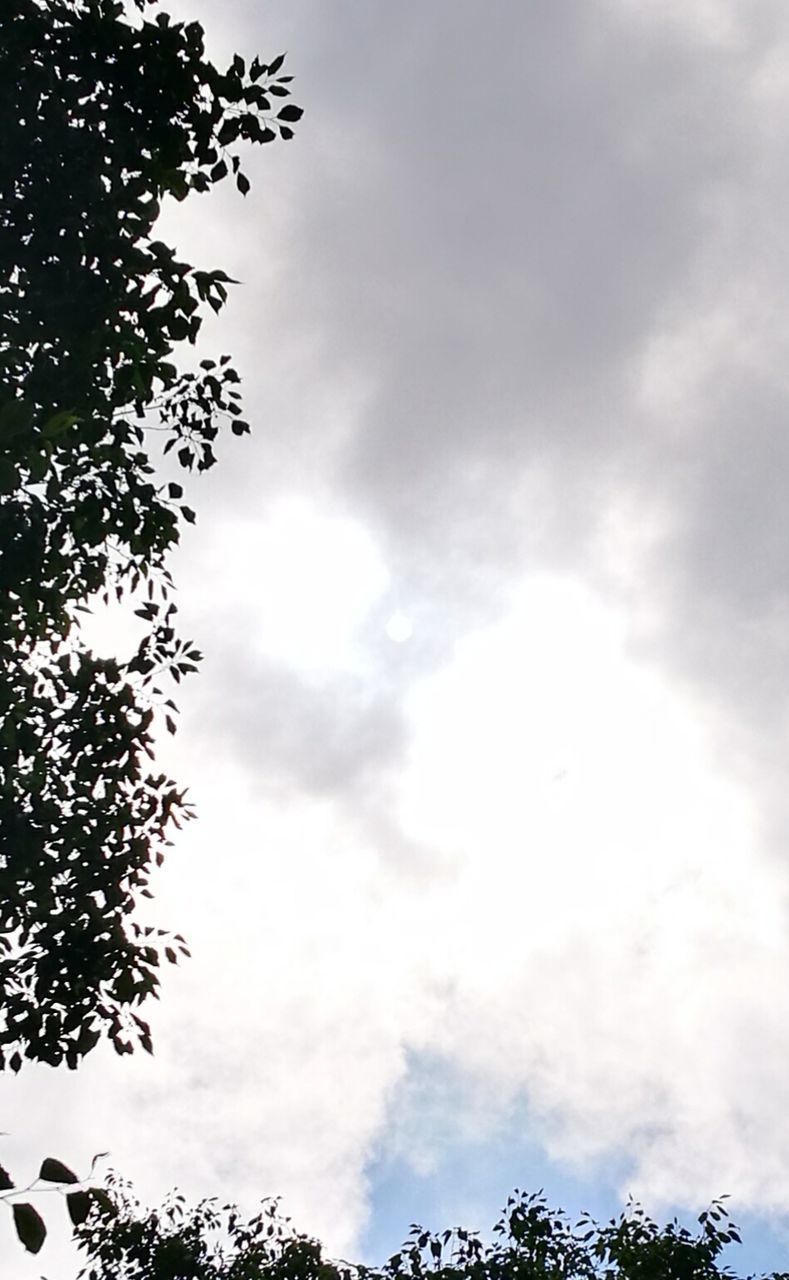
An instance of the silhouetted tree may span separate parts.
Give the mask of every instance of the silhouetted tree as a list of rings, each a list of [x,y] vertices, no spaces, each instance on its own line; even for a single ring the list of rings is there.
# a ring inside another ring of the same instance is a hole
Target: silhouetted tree
[[[152,733],[159,718],[172,730],[174,708],[161,684],[168,671],[176,681],[194,669],[201,655],[175,631],[167,558],[194,513],[182,503],[182,485],[157,478],[149,440],[162,444],[186,470],[205,470],[215,463],[213,444],[222,423],[244,434],[237,375],[226,356],[180,371],[172,355],[179,344],[195,343],[205,307],[221,310],[230,280],[223,271],[193,268],[153,234],[163,198],[183,200],[231,177],[244,195],[250,189],[234,144],[288,138],[302,110],[286,101],[291,77],[281,74],[282,56],[265,63],[236,56],[225,71],[206,58],[201,25],[176,23],[139,0],[128,12],[118,0],[4,0],[0,9],[0,779],[0,1066],[17,1072],[24,1058],[73,1067],[106,1035],[120,1054],[151,1045],[149,1027],[135,1010],[157,987],[161,956],[175,960],[184,943],[141,925],[135,911],[174,826],[189,813],[182,791],[152,767]],[[129,661],[99,658],[80,637],[80,618],[94,602],[133,597],[147,632]]]
[[[157,988],[159,962],[187,952],[182,938],[142,925],[135,913],[175,826],[191,814],[182,791],[152,766],[156,723],[174,732],[176,708],[162,684],[195,670],[201,654],[176,632],[167,556],[178,542],[182,521],[195,521],[179,483],[158,478],[148,442],[153,437],[188,472],[214,465],[213,444],[223,422],[238,436],[250,430],[241,416],[239,378],[227,355],[179,370],[173,351],[196,340],[205,308],[222,309],[231,279],[221,270],[196,269],[153,235],[164,197],[182,201],[231,177],[242,195],[250,190],[235,144],[289,139],[302,110],[290,102],[282,55],[267,63],[235,56],[226,71],[207,60],[200,23],[177,23],[142,0],[3,0],[0,10],[0,757],[0,1069],[19,1070],[24,1059],[73,1067],[106,1035],[120,1054],[151,1047],[150,1028],[137,1009]],[[42,1246],[47,1228],[27,1193],[60,1182],[74,1224],[110,1202],[50,1156],[29,1188],[22,1188],[0,1167],[0,1196],[11,1210],[19,1239],[33,1253]],[[133,600],[147,630],[129,661],[101,658],[83,640],[79,619],[98,602]]]
[[[469,1230],[456,1229],[434,1234],[415,1226],[402,1248],[380,1267],[355,1266],[327,1258],[319,1242],[297,1233],[279,1214],[276,1202],[265,1202],[260,1213],[247,1221],[234,1207],[208,1201],[189,1211],[178,1194],[154,1213],[141,1210],[124,1183],[111,1184],[107,1202],[97,1203],[75,1234],[87,1261],[81,1275],[88,1280],[719,1280],[732,1274],[721,1258],[726,1246],[741,1239],[720,1200],[699,1217],[695,1233],[673,1221],[661,1227],[633,1203],[620,1217],[601,1226],[586,1215],[574,1225],[563,1212],[551,1209],[541,1194],[528,1195],[515,1191],[487,1242]]]

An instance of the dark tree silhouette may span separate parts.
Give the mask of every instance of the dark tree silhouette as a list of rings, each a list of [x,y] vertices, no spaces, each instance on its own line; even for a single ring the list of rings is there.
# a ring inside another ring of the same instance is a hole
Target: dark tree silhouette
[[[574,1225],[563,1212],[549,1208],[543,1196],[514,1192],[487,1242],[474,1232],[458,1228],[434,1234],[415,1226],[402,1248],[379,1268],[329,1260],[318,1241],[296,1233],[278,1211],[276,1201],[265,1202],[260,1213],[248,1221],[234,1208],[207,1201],[189,1211],[178,1194],[156,1212],[143,1211],[123,1183],[111,1183],[107,1200],[94,1206],[75,1234],[87,1261],[81,1275],[87,1280],[720,1280],[734,1275],[722,1260],[726,1246],[741,1239],[720,1200],[699,1216],[695,1232],[674,1221],[660,1227],[634,1203],[619,1217],[601,1226],[586,1215]],[[786,1275],[774,1273],[774,1280],[786,1280]]]
[[[230,177],[243,195],[250,189],[235,144],[289,138],[302,110],[288,101],[290,76],[281,74],[283,58],[247,63],[238,55],[224,71],[207,60],[200,24],[173,22],[141,0],[128,13],[118,0],[4,0],[0,10],[0,755],[0,1067],[17,1071],[25,1058],[73,1067],[106,1035],[120,1054],[151,1045],[149,1027],[136,1010],[157,989],[159,961],[185,951],[183,939],[146,928],[135,915],[174,826],[190,814],[183,792],[153,766],[153,732],[159,722],[173,730],[175,708],[162,682],[194,671],[201,654],[177,634],[167,557],[194,514],[182,501],[182,485],[157,479],[149,441],[163,445],[187,471],[214,465],[213,443],[222,424],[244,434],[237,374],[226,356],[180,371],[172,355],[179,344],[195,343],[205,307],[221,310],[231,281],[222,270],[197,270],[153,234],[163,198],[183,200]],[[95,602],[131,598],[147,627],[130,661],[109,661],[92,652],[80,634],[80,618]]]

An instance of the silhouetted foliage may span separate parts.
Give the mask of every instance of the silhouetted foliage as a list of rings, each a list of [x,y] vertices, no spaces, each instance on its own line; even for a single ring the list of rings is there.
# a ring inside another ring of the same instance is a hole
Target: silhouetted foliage
[[[541,1194],[513,1193],[488,1242],[472,1231],[456,1229],[433,1234],[415,1225],[401,1249],[380,1267],[356,1266],[327,1259],[319,1242],[294,1231],[287,1219],[280,1217],[276,1201],[265,1202],[260,1213],[246,1221],[234,1207],[207,1200],[190,1211],[176,1194],[159,1211],[144,1212],[124,1184],[115,1180],[108,1191],[113,1208],[97,1204],[75,1235],[87,1261],[81,1275],[87,1280],[481,1280],[716,1280],[733,1274],[721,1259],[726,1246],[740,1238],[720,1200],[698,1218],[698,1230],[693,1232],[673,1221],[661,1227],[633,1203],[621,1216],[601,1226],[585,1215],[574,1225],[563,1212],[551,1209]],[[775,1280],[786,1280],[786,1273],[773,1273]]]
[[[114,1201],[103,1187],[90,1185],[98,1155],[94,1160],[87,1178],[82,1179],[59,1159],[48,1157],[42,1161],[38,1175],[27,1186],[19,1186],[4,1167],[0,1166],[0,1201],[4,1201],[10,1209],[18,1238],[28,1252],[36,1254],[41,1250],[47,1235],[47,1226],[39,1210],[26,1197],[44,1190],[60,1192],[65,1201],[67,1215],[75,1228],[87,1222],[92,1213],[113,1216],[116,1211]]]
[[[153,234],[164,196],[182,200],[231,177],[244,195],[250,187],[233,144],[289,138],[301,110],[286,102],[290,77],[281,75],[282,56],[266,64],[236,57],[224,72],[207,60],[199,23],[175,23],[142,0],[128,13],[117,0],[4,0],[0,10],[0,832],[0,1066],[18,1070],[24,1058],[73,1067],[106,1035],[120,1054],[151,1045],[150,1030],[135,1009],[156,990],[161,957],[175,962],[185,945],[139,923],[134,912],[175,826],[190,814],[183,792],[151,766],[153,730],[160,721],[172,730],[175,707],[161,684],[168,672],[176,681],[195,668],[201,654],[176,632],[167,556],[178,541],[182,521],[194,521],[178,482],[158,482],[147,442],[156,440],[187,470],[205,470],[215,463],[213,445],[222,422],[244,434],[236,373],[226,356],[183,371],[171,360],[175,346],[196,341],[205,307],[221,310],[230,280],[222,270],[196,270]],[[96,656],[80,635],[80,618],[93,603],[132,597],[147,630],[135,653],[125,663]],[[32,1218],[19,1232],[30,1248],[36,1240]]]

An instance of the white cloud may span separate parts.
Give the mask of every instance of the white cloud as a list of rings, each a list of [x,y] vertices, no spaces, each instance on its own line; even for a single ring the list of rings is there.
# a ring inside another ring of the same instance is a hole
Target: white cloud
[[[184,625],[209,655],[198,683],[184,686],[185,728],[167,758],[194,788],[202,819],[185,832],[162,880],[157,915],[190,935],[196,960],[166,983],[154,1062],[92,1062],[74,1079],[30,1074],[7,1088],[63,1156],[105,1148],[151,1197],[176,1180],[192,1195],[281,1193],[304,1226],[349,1253],[365,1219],[365,1160],[376,1142],[396,1141],[387,1108],[413,1051],[432,1054],[473,1076],[483,1123],[524,1090],[549,1150],[570,1163],[632,1151],[638,1190],[688,1202],[727,1189],[754,1207],[789,1206],[784,1064],[789,1046],[786,921],[787,521],[786,246],[786,7],[719,3],[501,6],[492,12],[458,0],[373,8],[294,0],[266,6],[237,0],[214,38],[289,54],[308,108],[296,142],[259,162],[260,181],[244,206],[201,204],[183,230],[186,250],[248,280],[225,317],[221,349],[240,348],[254,438],[229,447],[192,501],[202,516],[178,567]],[[429,1122],[418,1159],[430,1160]]]
[[[341,669],[353,664],[354,638],[369,611],[388,586],[388,573],[368,533],[354,520],[321,509],[304,498],[282,496],[255,518],[223,522],[208,542],[200,570],[211,582],[211,607],[243,629],[248,652],[260,653],[298,669]]]

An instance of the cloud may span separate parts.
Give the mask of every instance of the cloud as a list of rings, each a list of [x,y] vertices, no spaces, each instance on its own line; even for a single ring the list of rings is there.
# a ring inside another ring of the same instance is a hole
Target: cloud
[[[227,48],[289,49],[306,115],[294,144],[254,160],[256,184],[247,203],[205,202],[180,222],[180,243],[247,281],[208,340],[238,352],[256,436],[231,448],[193,496],[202,518],[179,563],[184,625],[209,655],[200,687],[184,688],[185,728],[166,760],[193,783],[202,821],[186,831],[163,877],[156,912],[190,935],[196,960],[166,986],[155,1062],[88,1065],[75,1082],[48,1081],[45,1117],[65,1159],[75,1141],[113,1151],[150,1197],[176,1179],[192,1194],[283,1194],[299,1222],[348,1256],[365,1223],[369,1154],[399,1144],[397,1098],[421,1095],[412,1063],[439,1061],[469,1082],[482,1128],[523,1112],[553,1158],[585,1169],[628,1152],[635,1191],[689,1203],[726,1189],[756,1208],[788,1205],[783,1067],[788,1047],[784,751],[787,590],[785,303],[789,27],[783,6],[721,3],[479,6],[462,1],[376,7],[291,0],[266,7],[236,0],[219,30],[205,2],[193,6]],[[426,1112],[417,1163],[442,1139]],[[386,625],[401,614],[413,629],[406,643],[393,644]],[[8,1096],[39,1099],[38,1075]]]
[[[318,506],[328,493],[362,525],[417,631],[395,671],[363,616],[354,620],[357,669],[316,679],[255,656],[242,637],[223,650],[219,721],[258,777],[289,779],[293,806],[319,794],[338,814],[409,898],[418,865],[421,895],[438,895],[455,928],[426,922],[418,989],[443,992],[438,1004],[456,1030],[445,1052],[540,1101],[553,1146],[567,1155],[630,1142],[643,1157],[646,1187],[669,1140],[700,1150],[688,1119],[700,1090],[681,1091],[693,1014],[677,1010],[670,982],[709,996],[707,1042],[725,1052],[716,1028],[729,963],[738,1019],[749,1020],[751,981],[766,981],[771,952],[752,942],[742,971],[728,957],[770,921],[770,938],[780,931],[783,870],[769,859],[784,829],[774,764],[783,718],[783,466],[782,279],[783,133],[785,18],[771,5],[756,20],[743,5],[636,6],[610,3],[582,13],[552,3],[484,13],[458,4],[375,12],[304,4],[280,13],[316,103],[304,123],[309,161],[285,179],[290,213],[275,320],[253,284],[246,305],[261,316],[272,368],[254,383],[253,397],[271,397],[290,455],[271,431],[217,483],[219,504],[244,494],[267,458],[302,483]],[[730,1092],[728,1058],[704,1083],[720,1140],[705,1147],[723,1160]],[[521,938],[518,913],[556,935],[545,955]],[[466,961],[464,922],[486,909],[491,916]],[[496,928],[497,873],[512,883]],[[677,1183],[697,1191],[689,1163]],[[423,1035],[402,1024],[403,1044]],[[392,897],[381,919],[398,918]]]

